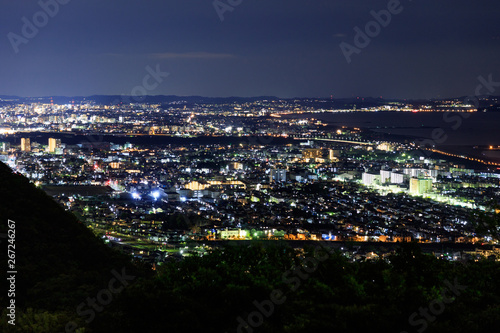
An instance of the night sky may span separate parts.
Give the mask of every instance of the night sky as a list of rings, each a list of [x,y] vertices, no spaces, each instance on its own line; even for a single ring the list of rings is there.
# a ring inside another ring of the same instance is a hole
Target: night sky
[[[58,12],[50,16],[39,12],[43,9],[36,0],[0,0],[0,95],[39,96],[64,95],[129,94],[138,87],[147,87],[147,94],[219,96],[331,97],[367,96],[390,98],[424,98],[466,96],[473,95],[480,75],[500,82],[500,2],[477,0],[402,0],[399,6],[392,0],[219,0],[219,14],[212,0],[60,0]],[[339,44],[343,42],[355,46],[355,26],[364,31],[367,24],[372,28],[370,42],[352,53],[348,64]],[[370,11],[387,10],[388,6],[394,11],[385,27],[368,23],[375,20]],[[158,84],[149,76],[148,71],[158,69],[163,73]],[[34,22],[39,24],[38,33],[22,27],[28,22],[31,26]],[[41,0],[51,4],[57,0]]]

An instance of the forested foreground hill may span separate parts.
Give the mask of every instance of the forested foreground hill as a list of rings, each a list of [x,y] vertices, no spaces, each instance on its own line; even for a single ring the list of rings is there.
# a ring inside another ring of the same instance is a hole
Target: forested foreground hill
[[[1,298],[3,311],[0,332],[302,332],[479,332],[498,330],[500,323],[500,264],[488,260],[463,264],[439,260],[421,253],[417,244],[404,244],[389,260],[351,263],[340,253],[312,248],[298,252],[280,243],[256,243],[250,246],[228,246],[201,257],[189,257],[180,262],[171,262],[160,267],[153,276],[150,269],[132,264],[129,260],[108,248],[71,215],[67,213],[41,191],[34,188],[23,176],[12,174],[6,166],[0,165],[0,233],[6,233],[8,219],[16,221],[16,326],[9,325],[6,308],[8,285],[2,284]],[[7,272],[6,239],[1,238],[3,272]]]
[[[73,321],[80,327],[88,316],[80,316],[77,312],[77,307],[89,297],[95,297],[100,290],[107,287],[110,280],[114,277],[113,272],[121,273],[124,268],[126,273],[138,277],[144,275],[144,270],[136,267],[131,262],[129,258],[109,248],[71,214],[67,212],[43,192],[30,183],[24,176],[14,173],[4,164],[0,162],[0,235],[1,261],[2,279],[0,297],[3,312],[0,327],[0,332],[63,332],[65,323]],[[8,266],[8,255],[12,256],[12,252],[8,253],[9,238],[7,237],[9,220],[13,221],[15,236],[15,253],[15,295],[9,296],[10,282],[4,276],[11,277],[6,272],[11,270]],[[15,299],[16,313],[16,326],[9,325],[6,314],[11,312],[5,308],[10,304],[11,299]]]

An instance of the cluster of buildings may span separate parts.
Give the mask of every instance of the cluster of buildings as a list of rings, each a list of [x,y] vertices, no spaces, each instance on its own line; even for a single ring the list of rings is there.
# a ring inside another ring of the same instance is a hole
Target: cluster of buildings
[[[16,134],[17,144],[0,138],[0,159],[41,187],[107,241],[139,257],[153,256],[163,260],[162,252],[180,248],[179,244],[188,240],[197,241],[268,239],[326,241],[349,241],[391,243],[414,240],[424,243],[453,243],[495,242],[493,238],[475,233],[472,221],[473,213],[479,209],[487,209],[488,200],[500,198],[500,175],[490,170],[475,170],[448,160],[440,155],[426,156],[412,143],[367,140],[359,128],[334,128],[313,120],[289,120],[273,117],[268,113],[230,116],[217,115],[210,110],[186,110],[182,107],[168,116],[156,112],[158,105],[149,105],[142,115],[137,115],[133,108],[120,110],[112,122],[94,122],[84,113],[114,107],[86,105],[74,110],[71,115],[67,109],[50,109],[66,112],[46,128],[68,126],[72,129],[83,124],[93,130],[97,127],[108,133],[125,131],[130,134],[162,135],[170,128],[176,134],[196,133],[196,127],[205,134],[188,137],[181,143],[139,143],[133,140],[142,136],[127,137],[127,143],[116,143],[100,138],[99,144],[66,142],[57,135],[43,140],[35,136]],[[45,109],[25,108],[24,112],[46,118]],[[237,141],[223,139],[239,137]]]
[[[49,138],[46,150],[49,153],[57,153],[62,154],[62,150],[61,139],[51,138]],[[21,138],[21,142],[20,147],[21,152],[31,152],[32,149],[31,140],[30,138]],[[10,144],[8,143],[3,143],[2,150],[7,152],[10,148]]]

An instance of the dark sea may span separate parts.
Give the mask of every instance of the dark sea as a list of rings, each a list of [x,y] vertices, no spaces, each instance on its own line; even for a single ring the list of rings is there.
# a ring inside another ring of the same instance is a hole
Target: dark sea
[[[340,126],[357,127],[372,131],[403,136],[420,141],[427,139],[435,143],[438,149],[452,153],[457,153],[496,161],[500,160],[500,150],[492,151],[487,147],[500,145],[500,112],[451,113],[435,112],[341,112],[336,113],[326,112],[324,113],[310,113],[287,115],[283,118],[314,118],[334,126]]]

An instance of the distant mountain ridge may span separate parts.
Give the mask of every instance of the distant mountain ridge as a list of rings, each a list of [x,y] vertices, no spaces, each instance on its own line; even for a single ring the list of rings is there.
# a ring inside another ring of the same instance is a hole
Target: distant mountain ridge
[[[175,102],[196,103],[222,103],[245,102],[251,102],[263,100],[279,100],[279,98],[274,96],[240,97],[214,97],[192,96],[160,95],[131,96],[129,95],[102,95],[80,96],[54,96],[32,97],[6,96],[0,95],[0,100],[4,100],[4,102],[32,102],[49,103],[52,101],[58,104],[64,104],[79,103],[87,101],[93,101],[99,104],[139,103],[171,103]]]
[[[440,102],[444,100],[452,100],[458,102],[465,102],[469,98],[465,96],[452,98],[403,100],[401,99],[388,99],[369,97],[333,98],[309,98],[305,97],[289,98],[281,98],[273,96],[240,97],[236,96],[228,97],[179,96],[175,95],[149,95],[141,96],[119,95],[64,96],[24,97],[5,95],[0,95],[0,105],[6,105],[20,103],[33,103],[78,104],[85,103],[89,101],[102,105],[115,105],[133,103],[159,104],[165,106],[173,104],[190,106],[198,104],[215,104],[219,105],[230,104],[241,104],[262,101],[284,101],[302,107],[308,107],[316,109],[340,109],[345,108],[349,109],[354,108],[358,109],[382,106],[394,103],[412,104],[415,108],[421,105],[433,105],[441,107]],[[498,101],[500,97],[486,95],[482,96],[478,96],[479,102],[478,108],[482,110],[493,111],[500,111],[500,105]]]

